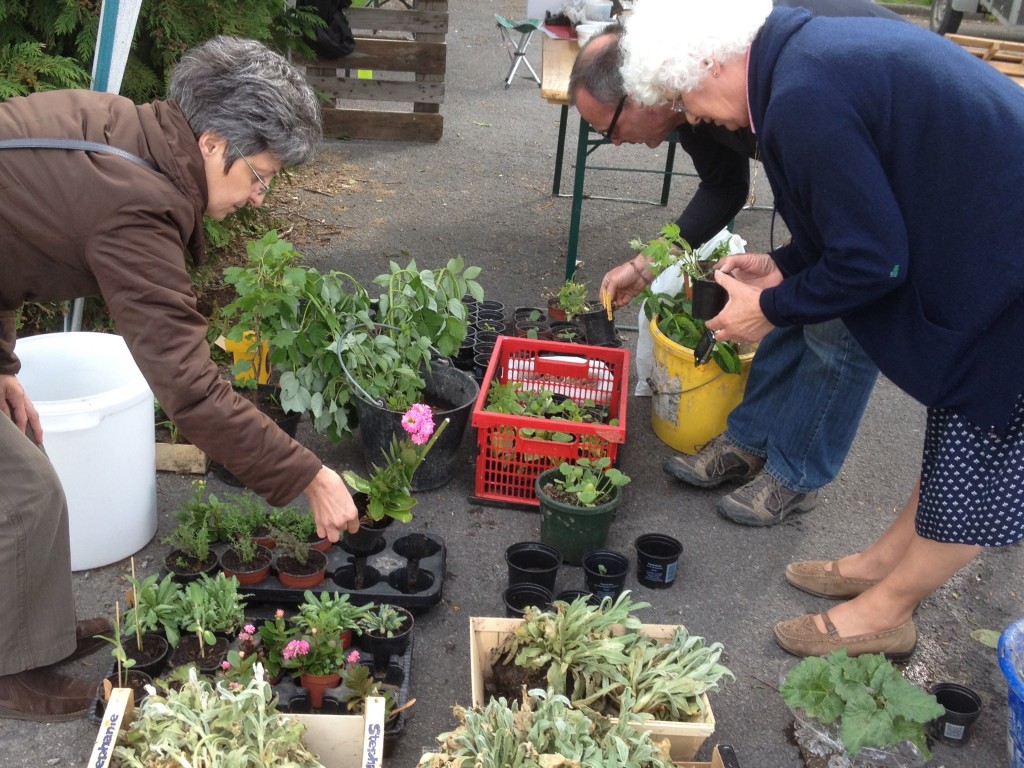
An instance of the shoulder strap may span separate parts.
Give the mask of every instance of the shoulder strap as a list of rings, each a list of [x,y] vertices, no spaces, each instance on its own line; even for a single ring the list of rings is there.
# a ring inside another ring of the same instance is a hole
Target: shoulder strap
[[[99,152],[115,155],[156,172],[157,168],[149,162],[125,150],[102,143],[82,140],[46,138],[17,138],[15,139],[0,140],[0,149],[13,148],[17,149],[32,148],[79,150],[89,152]]]

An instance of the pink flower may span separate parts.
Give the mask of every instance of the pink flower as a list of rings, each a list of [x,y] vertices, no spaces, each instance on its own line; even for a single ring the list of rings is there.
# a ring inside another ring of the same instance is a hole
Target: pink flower
[[[256,628],[251,624],[246,624],[243,628],[244,633],[245,633],[251,637],[256,632]]]
[[[410,434],[413,442],[418,445],[424,445],[433,433],[435,427],[430,407],[425,404],[420,403],[412,405],[402,418],[402,425],[406,432]]]
[[[355,664],[360,660],[360,655],[357,650],[353,650],[346,658],[347,664]]]
[[[278,619],[283,619],[285,614],[283,609],[278,608],[275,613],[275,617]]]
[[[307,640],[291,640],[285,647],[282,653],[284,659],[289,660],[301,656],[307,656],[311,648]]]
[[[226,671],[230,669],[231,669],[231,665],[229,661],[225,660],[220,665],[222,669]]]
[[[249,640],[252,636],[252,633],[246,632],[240,632],[238,635],[238,640],[242,642]]]

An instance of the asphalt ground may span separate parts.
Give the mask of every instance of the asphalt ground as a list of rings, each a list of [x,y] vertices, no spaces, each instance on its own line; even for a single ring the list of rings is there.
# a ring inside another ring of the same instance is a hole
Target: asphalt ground
[[[481,278],[488,296],[511,306],[534,305],[563,278],[570,201],[550,195],[559,109],[542,101],[537,86],[523,77],[506,90],[501,85],[509,65],[492,14],[521,19],[526,14],[523,0],[452,0],[444,134],[437,144],[329,140],[312,166],[273,194],[296,224],[290,235],[311,262],[322,269],[341,269],[366,282],[386,269],[389,258],[435,267],[457,254],[484,268]],[[661,530],[684,542],[680,575],[669,590],[647,590],[630,574],[627,587],[652,606],[639,613],[644,622],[678,624],[726,648],[724,660],[736,678],[710,697],[718,728],[698,757],[706,759],[713,743],[733,744],[743,767],[795,768],[803,763],[791,739],[792,716],[776,691],[781,672],[793,660],[776,646],[771,630],[775,622],[832,605],[787,585],[782,572],[788,561],[835,557],[866,546],[882,532],[905,501],[918,472],[925,413],[920,406],[883,379],[877,385],[847,461],[837,479],[821,491],[818,509],[767,529],[746,529],[723,520],[714,509],[719,492],[686,488],[662,473],[661,463],[674,452],[650,430],[650,399],[629,397],[626,445],[620,450],[620,467],[633,478],[611,530],[608,545],[633,557],[633,540],[641,533]],[[457,473],[445,488],[423,494],[408,532],[427,531],[446,540],[447,561],[442,600],[417,618],[410,690],[416,700],[388,766],[411,768],[439,734],[456,725],[451,706],[470,704],[469,617],[504,615],[501,595],[508,579],[502,552],[512,543],[539,538],[538,514],[471,503],[474,475],[467,432]],[[993,651],[970,638],[976,628],[1000,630],[1024,613],[1021,589],[1024,562],[1019,545],[986,552],[922,604],[916,615],[921,641],[904,670],[910,679],[926,686],[939,681],[958,681],[980,692],[984,709],[964,747],[935,744],[933,766],[1006,765],[1007,687]],[[695,186],[692,176],[675,178],[668,207],[587,199],[583,206],[579,275],[596,288],[605,270],[629,257],[632,237],[648,238],[679,212]],[[0,719],[0,766],[83,765],[97,729],[91,721],[39,725]],[[127,560],[74,575],[79,616],[112,615],[130,566]],[[173,527],[173,512],[191,491],[192,477],[161,473],[158,478],[159,532],[135,558],[140,576],[157,571],[166,548],[159,540]],[[587,194],[640,198],[656,197],[659,181],[650,174],[595,171],[587,176]],[[332,447],[303,421],[297,435],[332,467],[363,466],[357,441]],[[664,148],[605,147],[599,150],[602,164],[657,170],[664,165]],[[770,240],[770,213],[749,210],[738,215],[735,227],[753,249],[766,249]],[[74,665],[72,672],[99,678],[111,662],[104,653]],[[564,566],[555,589],[582,587],[582,569]],[[965,33],[1005,36],[1002,27],[971,22]],[[221,494],[235,490],[209,475],[209,490]],[[631,309],[617,314],[620,325],[636,325]],[[540,40],[531,45],[529,59],[539,68]],[[627,349],[635,346],[636,332],[624,331]],[[785,234],[777,221],[775,241]]]

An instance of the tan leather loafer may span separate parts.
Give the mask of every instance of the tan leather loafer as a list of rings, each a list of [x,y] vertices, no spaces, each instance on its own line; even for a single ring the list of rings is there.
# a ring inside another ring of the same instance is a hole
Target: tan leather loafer
[[[98,683],[63,675],[46,668],[40,668],[0,677],[0,718],[24,720],[40,722],[64,721],[85,717],[98,691]]]
[[[841,574],[838,567],[838,561],[813,560],[793,562],[787,565],[785,575],[788,582],[795,587],[812,595],[829,598],[849,598],[857,596],[879,581],[875,579],[848,578]]]
[[[799,657],[824,656],[845,646],[850,657],[870,653],[882,653],[891,660],[903,660],[910,656],[916,647],[917,636],[916,627],[912,619],[892,629],[847,637],[841,636],[824,611],[821,615],[827,631],[823,633],[815,626],[813,613],[777,624],[774,629],[777,642],[783,650]]]

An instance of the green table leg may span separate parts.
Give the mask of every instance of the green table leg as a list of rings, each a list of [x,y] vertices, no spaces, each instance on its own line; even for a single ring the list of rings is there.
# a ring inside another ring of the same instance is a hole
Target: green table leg
[[[580,223],[587,158],[588,142],[590,126],[581,116],[579,125],[574,182],[565,270],[566,280],[571,280],[575,271],[578,246]]]
[[[553,187],[552,196],[560,196],[561,181],[564,153],[564,149],[568,111],[568,105],[562,105],[560,109],[560,121],[559,125],[556,152]]]

